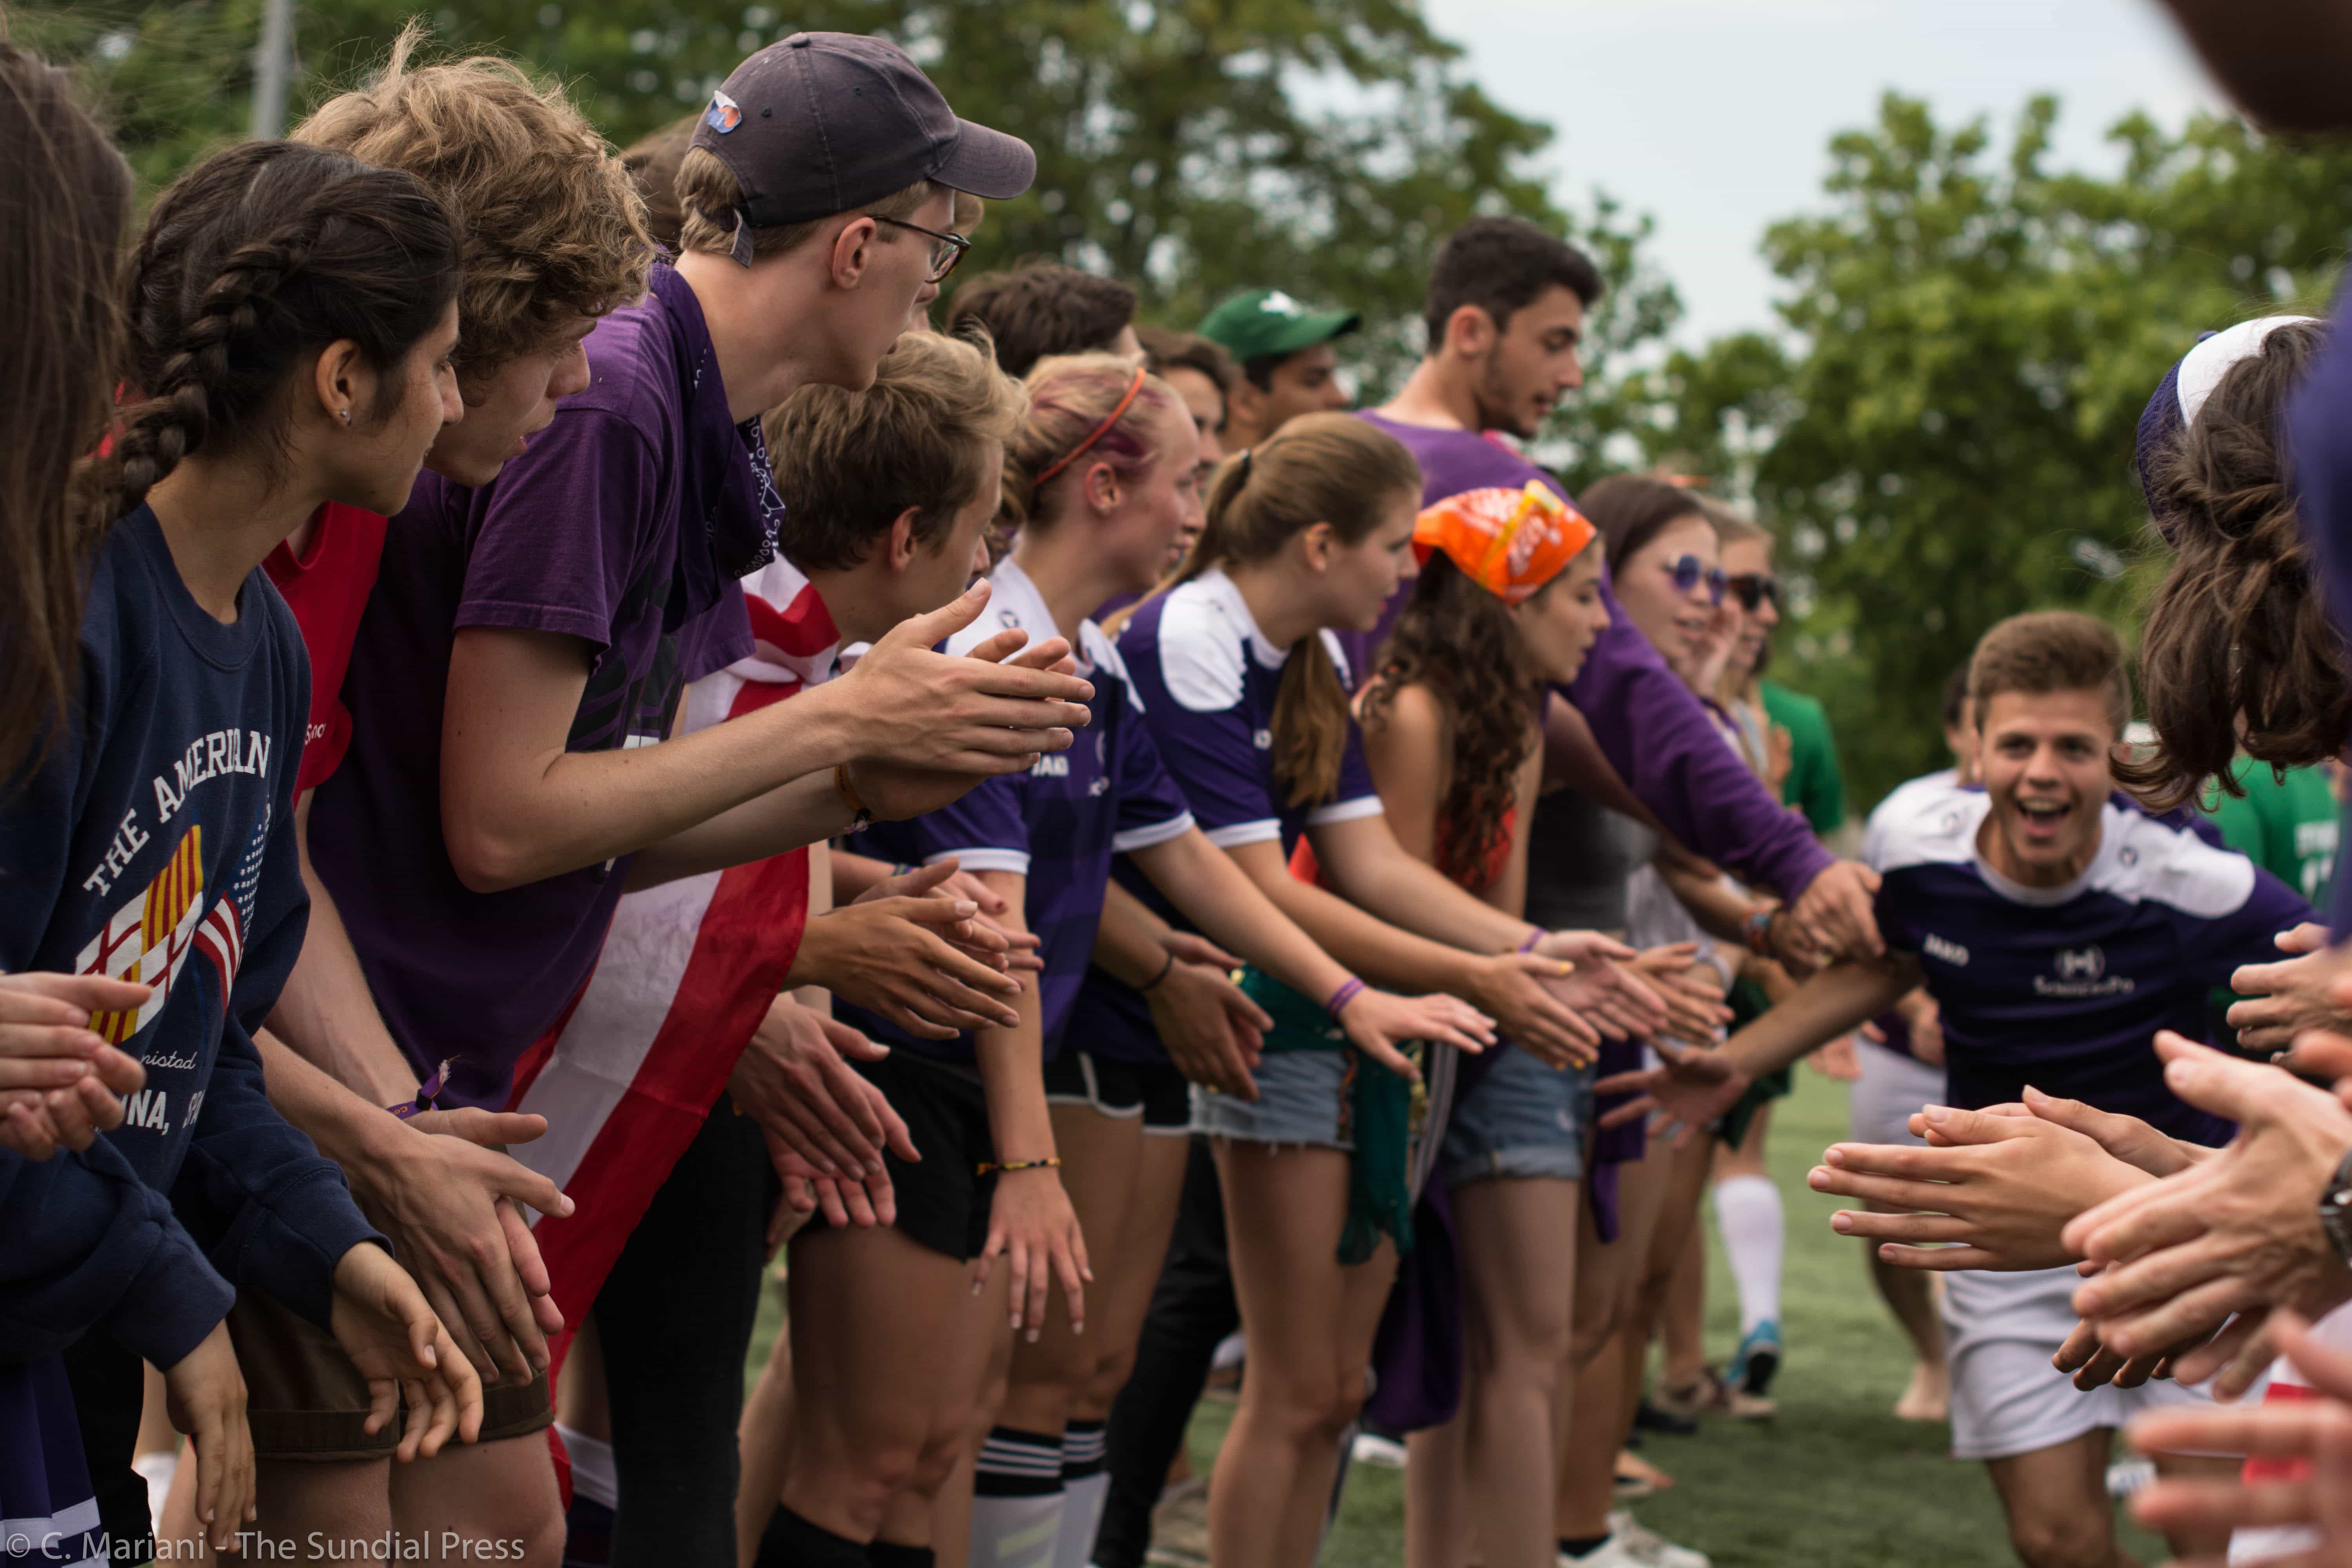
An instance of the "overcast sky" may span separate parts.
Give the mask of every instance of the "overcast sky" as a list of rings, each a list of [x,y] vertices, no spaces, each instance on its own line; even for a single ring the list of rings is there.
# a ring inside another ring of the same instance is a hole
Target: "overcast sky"
[[[1743,327],[1768,325],[1776,282],[1758,256],[1758,242],[1770,220],[1819,205],[1830,135],[1873,121],[1879,93],[1890,87],[1930,100],[1941,123],[1988,110],[2004,127],[2033,91],[2054,91],[2063,103],[2057,147],[2063,161],[2103,170],[2116,166],[2102,133],[2134,106],[2169,124],[2222,101],[2153,0],[1423,0],[1434,28],[1466,47],[1474,77],[1503,106],[1552,123],[1559,134],[1546,158],[1557,190],[1576,204],[1596,184],[1656,220],[1655,255],[1679,287],[1688,313],[1678,336],[1689,342]]]

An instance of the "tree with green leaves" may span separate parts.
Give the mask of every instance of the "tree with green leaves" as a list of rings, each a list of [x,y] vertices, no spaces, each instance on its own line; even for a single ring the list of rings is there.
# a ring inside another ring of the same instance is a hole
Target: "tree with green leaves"
[[[1364,312],[1368,329],[1345,346],[1368,397],[1391,384],[1421,350],[1420,304],[1428,262],[1450,230],[1475,213],[1515,213],[1575,237],[1616,277],[1636,281],[1610,301],[1597,328],[1602,353],[1661,333],[1676,310],[1670,289],[1639,265],[1644,232],[1604,197],[1574,221],[1552,204],[1535,163],[1552,131],[1501,110],[1465,77],[1458,47],[1432,32],[1413,0],[821,0],[791,8],[730,0],[481,0],[432,16],[434,50],[505,52],[565,80],[583,110],[621,144],[698,107],[743,56],[799,28],[882,34],[909,49],[964,116],[1022,134],[1038,149],[1039,177],[1030,195],[990,210],[966,268],[975,270],[1041,255],[1117,276],[1139,287],[1146,317],[1188,327],[1229,291],[1265,284]],[[80,65],[145,180],[159,184],[196,154],[245,133],[259,0],[85,0],[66,11],[20,13],[32,46]],[[297,110],[353,79],[382,56],[411,12],[405,0],[304,0],[298,19]]]
[[[1826,211],[1774,226],[1764,253],[1789,287],[1780,334],[1741,333],[1677,355],[1627,401],[1647,411],[1633,422],[1652,454],[1679,453],[1753,500],[1783,536],[1783,563],[1811,610],[1781,641],[1787,676],[1829,702],[1863,804],[1901,779],[1943,763],[1936,716],[1940,685],[1992,621],[2029,608],[2072,605],[2129,622],[2146,515],[2131,465],[2136,421],[2158,381],[2204,330],[2322,301],[2352,238],[2352,151],[2272,142],[2237,120],[2202,116],[2173,133],[2136,114],[2113,129],[2125,165],[2113,179],[2051,167],[2054,100],[2031,101],[2002,150],[1983,121],[1939,128],[1922,103],[1887,94],[1875,127],[1833,139]]]

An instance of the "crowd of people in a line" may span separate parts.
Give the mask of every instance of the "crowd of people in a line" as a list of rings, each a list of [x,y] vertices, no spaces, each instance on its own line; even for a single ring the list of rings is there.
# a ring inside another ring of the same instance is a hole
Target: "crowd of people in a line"
[[[1426,351],[1386,403],[1350,411],[1339,358],[1360,317],[1252,288],[1185,331],[1139,322],[1127,284],[1047,260],[943,287],[985,209],[1032,185],[1030,146],[957,117],[913,58],[881,38],[803,31],[752,53],[690,117],[620,153],[552,86],[492,57],[423,64],[413,28],[381,71],[292,132],[201,158],[131,222],[133,178],[59,69],[0,43],[0,1563],[446,1557],[672,1568],[1139,1568],[1213,1362],[1237,1341],[1240,1391],[1206,1488],[1211,1568],[1307,1568],[1358,1453],[1404,1465],[1410,1568],[1706,1568],[1624,1506],[1657,1483],[1634,1434],[1773,1411],[1784,1216],[1764,1144],[1799,1058],[1852,1083],[1853,1134],[1813,1170],[1917,1354],[1897,1415],[1950,1423],[1954,1457],[1984,1463],[2031,1568],[2122,1563],[2105,1477],[2120,1429],[2159,1475],[2132,1503],[2184,1556],[2352,1564],[2352,969],[2322,924],[2339,837],[2328,772],[2352,740],[2352,661],[2326,595],[2352,583],[2352,337],[2301,315],[2214,323],[2153,390],[2134,455],[2164,567],[2132,658],[2103,621],[2046,609],[1986,627],[1943,703],[1953,768],[1902,785],[1853,829],[1822,705],[1766,678],[1784,599],[1768,528],[1686,475],[1626,472],[1570,490],[1536,459],[1608,279],[1571,243],[1517,217],[1476,217],[1444,240],[1426,281]],[[2254,116],[2292,130],[2345,119],[2315,62],[2352,58],[2352,7],[2174,0],[2182,26]],[[1741,1328],[1720,1371],[1701,1343],[1709,1194]],[[743,1373],[772,1270],[786,1323],[748,1395]]]

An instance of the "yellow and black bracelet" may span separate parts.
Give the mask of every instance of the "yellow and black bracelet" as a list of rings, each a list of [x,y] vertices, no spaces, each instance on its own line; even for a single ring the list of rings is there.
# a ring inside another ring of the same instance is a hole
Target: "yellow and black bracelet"
[[[1063,1163],[1057,1155],[1039,1160],[1012,1161],[998,1163],[982,1163],[977,1165],[977,1174],[983,1176],[992,1173],[1003,1173],[1040,1168],[1058,1168]]]

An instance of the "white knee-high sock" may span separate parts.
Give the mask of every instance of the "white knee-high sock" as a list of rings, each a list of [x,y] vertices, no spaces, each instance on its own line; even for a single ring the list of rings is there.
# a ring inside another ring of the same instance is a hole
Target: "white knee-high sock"
[[[1063,1482],[1065,1503],[1055,1552],[1054,1568],[1087,1568],[1110,1482],[1105,1465],[1106,1425],[1103,1421],[1073,1421],[1068,1424],[1064,1435]]]
[[[1063,1439],[1059,1434],[1048,1436],[998,1426],[986,1437],[976,1465],[970,1561],[971,1568],[1053,1568],[1065,1501],[1063,1484]]]
[[[1717,1226],[1736,1286],[1743,1336],[1764,1321],[1779,1321],[1786,1221],[1780,1194],[1771,1180],[1759,1173],[1729,1176],[1713,1188]]]

